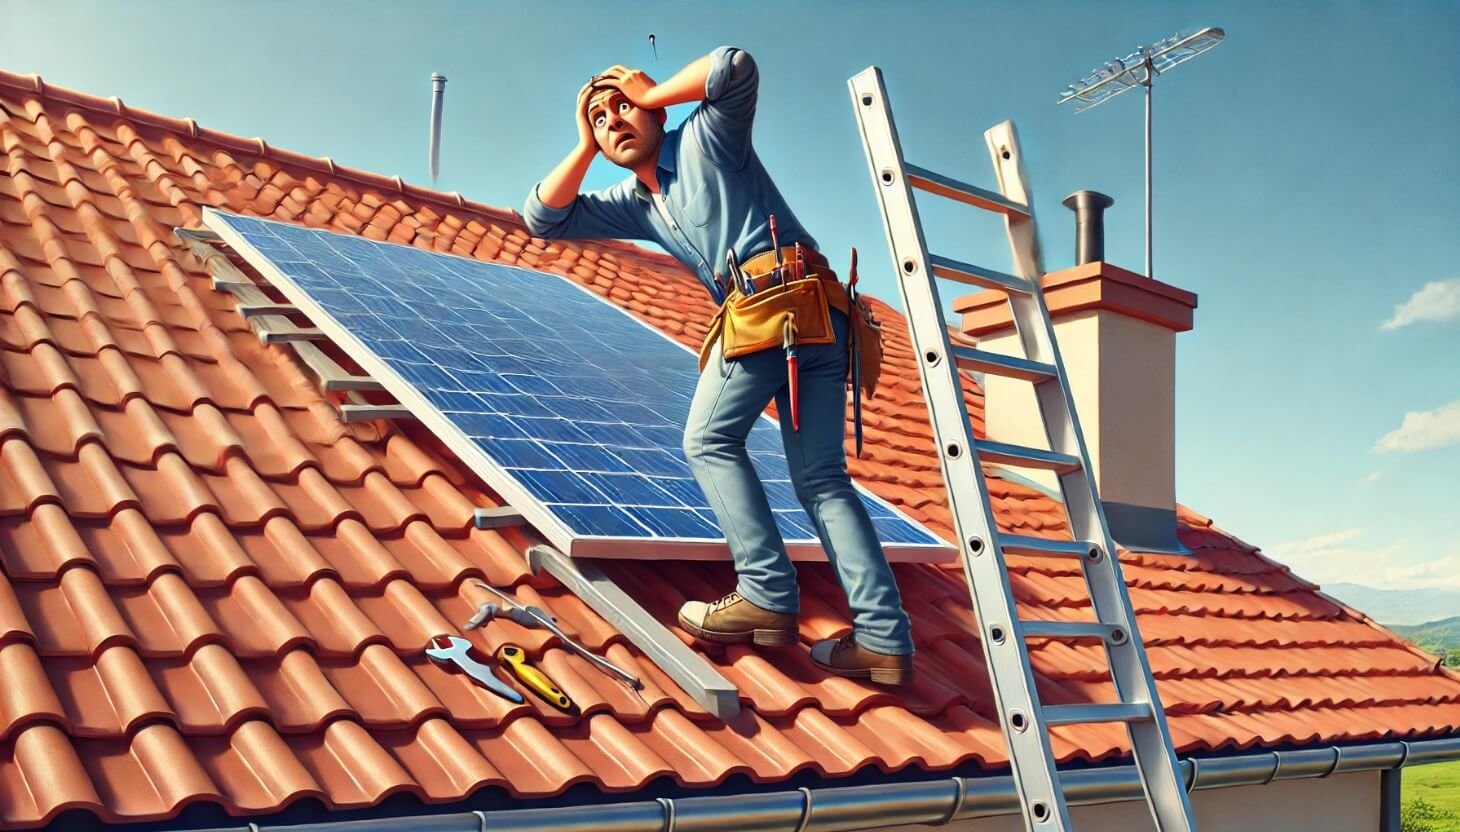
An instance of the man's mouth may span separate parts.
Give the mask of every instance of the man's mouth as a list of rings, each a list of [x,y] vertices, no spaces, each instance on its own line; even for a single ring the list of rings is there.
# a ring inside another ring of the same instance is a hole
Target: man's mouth
[[[622,149],[625,144],[630,141],[633,141],[636,137],[631,134],[623,134],[617,139],[615,141],[614,145],[615,149]]]

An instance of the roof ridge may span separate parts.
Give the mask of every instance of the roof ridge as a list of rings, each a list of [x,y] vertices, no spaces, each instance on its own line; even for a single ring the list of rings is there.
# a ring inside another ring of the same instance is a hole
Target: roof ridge
[[[516,224],[526,229],[526,222],[519,211],[467,199],[459,192],[446,192],[406,182],[398,175],[388,176],[361,168],[338,165],[330,156],[316,157],[271,146],[261,137],[247,138],[239,135],[201,126],[193,118],[177,118],[149,110],[129,108],[118,96],[106,98],[69,88],[47,84],[39,73],[24,75],[0,69],[0,88],[8,88],[47,100],[64,103],[96,113],[105,113],[151,127],[182,133],[197,141],[207,142],[264,159],[323,172],[334,178],[351,181],[361,185],[394,191],[403,196],[478,213]],[[672,256],[619,240],[594,239],[592,245],[608,251],[621,251],[649,261],[663,263],[684,271],[684,266]]]

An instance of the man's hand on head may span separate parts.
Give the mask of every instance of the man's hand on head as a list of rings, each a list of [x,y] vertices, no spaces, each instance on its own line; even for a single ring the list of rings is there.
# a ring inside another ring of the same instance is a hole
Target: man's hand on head
[[[576,121],[580,150],[596,155],[599,149],[594,135],[593,126],[587,112],[588,106],[597,80],[596,76],[581,88],[577,96],[576,109]]]
[[[620,65],[616,65],[605,70],[596,77],[598,85],[616,87],[636,107],[647,110],[660,109],[663,105],[659,103],[655,94],[657,86],[655,81],[641,70],[628,68]]]

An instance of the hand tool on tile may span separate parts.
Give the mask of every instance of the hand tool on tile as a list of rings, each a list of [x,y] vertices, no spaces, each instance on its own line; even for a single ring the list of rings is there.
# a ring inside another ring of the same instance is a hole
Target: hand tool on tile
[[[794,318],[788,315],[783,326],[783,345],[785,349],[787,358],[788,384],[788,394],[793,431],[799,432],[798,362],[795,335]]]
[[[522,605],[501,591],[481,581],[477,580],[472,583],[498,596],[513,608],[522,611],[525,616],[534,623],[523,626],[544,628],[558,637],[564,645],[598,667],[610,673],[637,690],[642,689],[644,683],[635,676],[592,652],[566,634],[556,623],[556,619],[538,607],[531,605]]]
[[[880,70],[874,65],[852,78],[848,86],[902,298],[922,388],[941,464],[972,608],[980,625],[982,648],[994,695],[991,711],[1000,722],[1026,830],[1065,832],[1074,829],[1050,733],[1053,727],[1110,722],[1124,728],[1149,814],[1161,832],[1195,832],[1197,827],[1185,782],[1106,515],[1097,492],[1088,449],[1045,298],[1033,206],[1016,129],[1008,120],[984,132],[999,190],[988,190],[906,162]],[[914,189],[1002,215],[1014,268],[1009,274],[929,252],[914,199]],[[1057,475],[1073,539],[1060,541],[1001,532],[982,468],[984,462],[1051,470]],[[959,374],[967,369],[1031,382],[1048,446],[1028,447],[974,435]],[[1036,687],[1027,638],[1099,643],[1116,693],[1116,702],[1048,703]],[[1012,356],[952,343],[939,297],[938,278],[1000,291],[1005,297],[1025,354]],[[1083,573],[1095,621],[1071,621],[1029,617],[1011,586],[1006,561],[1009,554],[1058,558]]]
[[[522,703],[526,700],[521,694],[497,678],[489,666],[478,661],[472,654],[472,643],[466,639],[455,635],[438,635],[431,639],[424,652],[435,663],[446,666],[455,666],[476,682],[495,693],[515,703]]]
[[[860,415],[861,405],[861,347],[858,337],[859,328],[854,321],[850,320],[850,316],[862,314],[859,306],[856,285],[858,280],[856,247],[852,246],[851,251],[848,281],[849,315],[848,327],[850,358],[852,377],[853,414],[856,457],[860,458],[863,445],[863,433]]]
[[[498,648],[495,654],[497,661],[516,677],[519,682],[548,702],[563,711],[571,711],[574,706],[572,700],[541,670],[529,664],[524,649],[517,645],[505,644]]]

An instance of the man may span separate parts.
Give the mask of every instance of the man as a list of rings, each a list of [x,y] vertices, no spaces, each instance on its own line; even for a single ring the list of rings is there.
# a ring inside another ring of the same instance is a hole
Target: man
[[[811,650],[812,661],[829,672],[895,686],[911,680],[913,646],[898,589],[872,524],[847,474],[844,444],[849,325],[845,297],[815,243],[783,200],[752,148],[751,133],[758,92],[758,67],[746,51],[722,46],[658,85],[641,71],[615,66],[590,80],[577,95],[578,146],[530,192],[523,213],[530,232],[544,238],[626,238],[654,240],[692,270],[718,304],[740,296],[725,255],[729,252],[768,288],[776,258],[769,219],[774,216],[783,261],[799,246],[826,283],[807,282],[841,299],[842,310],[824,302],[820,314],[832,324],[823,342],[799,347],[799,429],[793,424],[786,355],[778,347],[726,359],[718,337],[708,349],[684,434],[684,453],[727,538],[738,576],[737,590],[714,602],[688,601],[679,612],[679,624],[696,637],[714,643],[796,644],[799,597],[796,574],[745,446],[746,435],[773,397],[777,402],[788,465],[797,494],[848,597],[855,629],[844,638],[819,641]],[[578,193],[590,164],[599,152],[633,175],[603,192]],[[665,133],[666,106],[702,101],[681,127]]]

